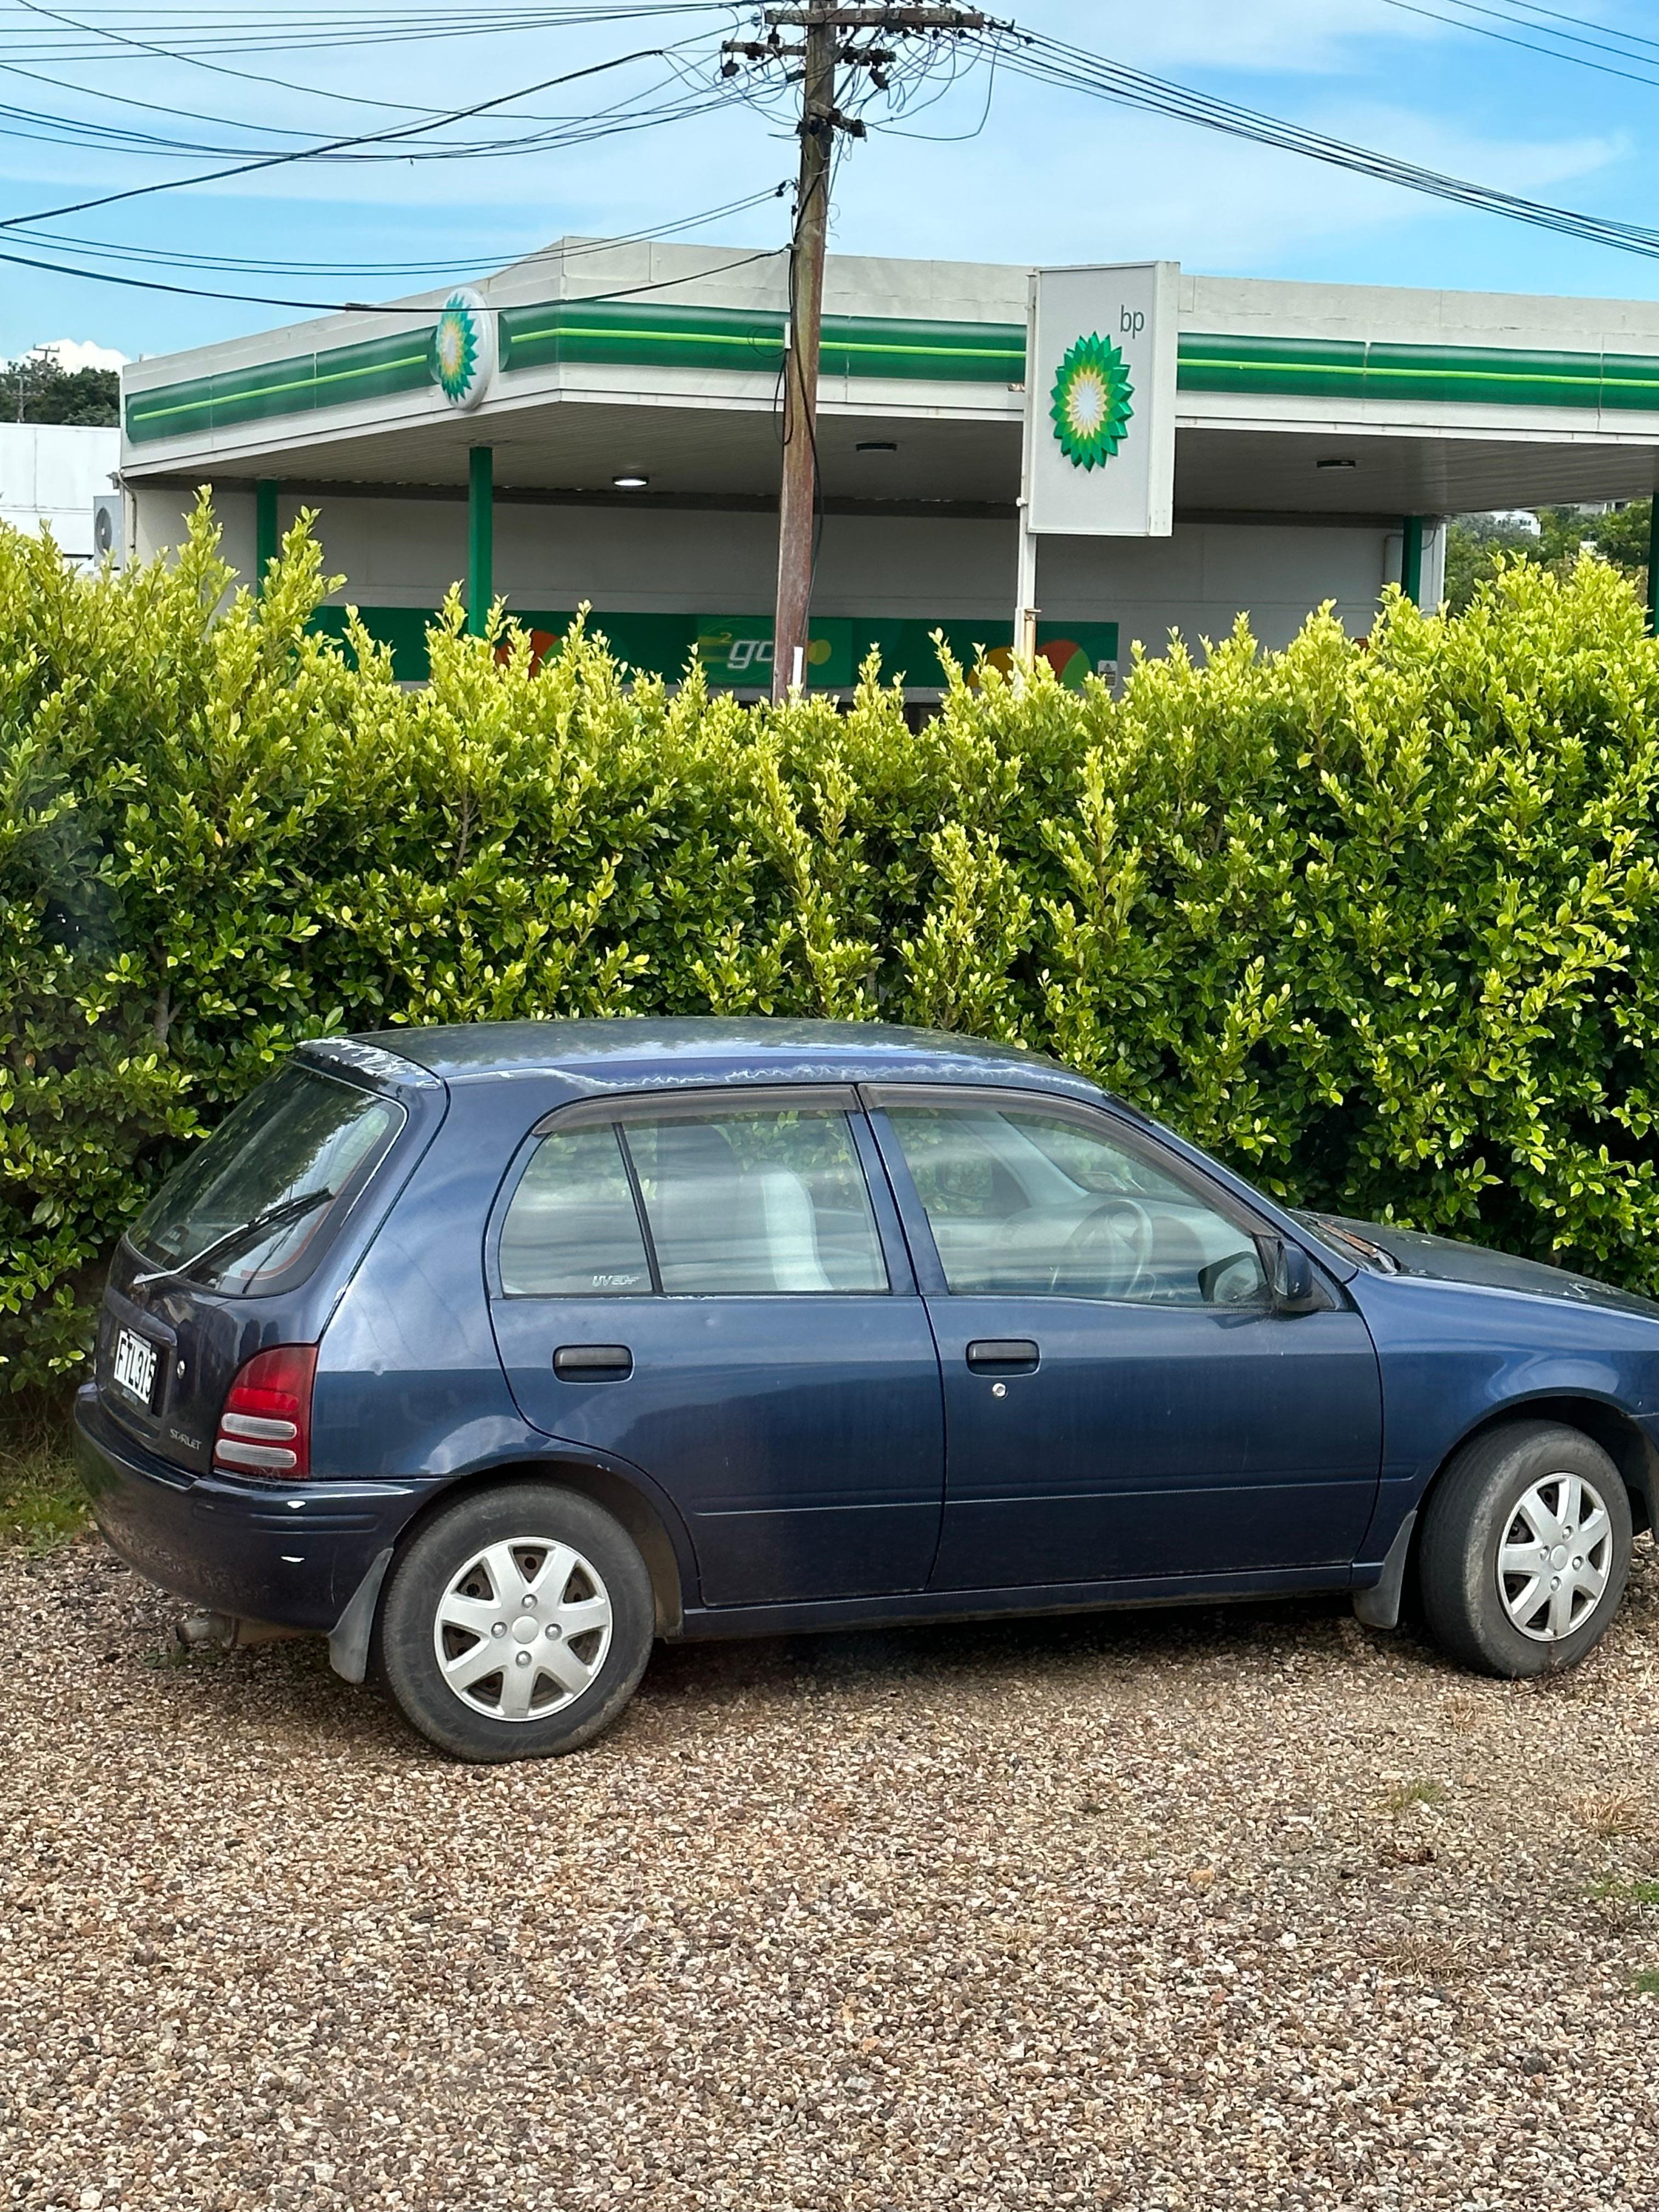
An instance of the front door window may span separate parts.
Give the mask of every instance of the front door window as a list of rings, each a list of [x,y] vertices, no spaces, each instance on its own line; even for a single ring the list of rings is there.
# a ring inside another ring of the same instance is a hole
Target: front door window
[[[1252,1237],[1200,1193],[1109,1129],[1024,1106],[913,1107],[890,1104],[887,1113],[927,1214],[949,1288],[952,1292],[1078,1297],[1175,1306],[1248,1304],[1266,1300],[1266,1279]]]

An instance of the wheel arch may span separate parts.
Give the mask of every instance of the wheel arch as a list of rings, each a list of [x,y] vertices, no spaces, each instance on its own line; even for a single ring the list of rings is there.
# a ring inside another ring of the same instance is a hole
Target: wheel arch
[[[1353,1597],[1357,1614],[1372,1626],[1392,1628],[1398,1624],[1403,1594],[1417,1582],[1430,1503],[1454,1463],[1470,1444],[1507,1428],[1550,1421],[1580,1431],[1607,1452],[1619,1474],[1629,1501],[1633,1534],[1659,1528],[1659,1454],[1638,1425],[1617,1405],[1586,1394],[1556,1390],[1496,1406],[1474,1422],[1448,1447],[1413,1502],[1391,1526],[1392,1542],[1377,1581],[1358,1588]]]
[[[1635,1419],[1608,1401],[1572,1392],[1555,1392],[1505,1403],[1492,1410],[1464,1432],[1445,1453],[1418,1500],[1417,1540],[1420,1541],[1425,1507],[1454,1459],[1469,1444],[1503,1428],[1535,1421],[1555,1421],[1583,1433],[1608,1454],[1620,1474],[1629,1498],[1634,1534],[1659,1528],[1659,1453]]]
[[[399,1533],[391,1564],[394,1564],[424,1527],[465,1497],[516,1481],[532,1480],[574,1492],[612,1514],[638,1546],[651,1580],[658,1636],[677,1636],[683,1620],[686,1586],[693,1573],[688,1548],[684,1559],[663,1511],[642,1487],[616,1469],[556,1453],[510,1459],[471,1471],[447,1483],[428,1500]]]

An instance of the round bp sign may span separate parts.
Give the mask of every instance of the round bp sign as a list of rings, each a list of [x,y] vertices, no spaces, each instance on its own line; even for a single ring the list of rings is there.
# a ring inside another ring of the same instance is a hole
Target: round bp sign
[[[1133,390],[1121,349],[1094,333],[1073,343],[1060,362],[1051,397],[1050,412],[1055,438],[1073,465],[1088,471],[1104,465],[1122,443],[1131,418]]]
[[[433,337],[433,373],[448,404],[463,410],[476,408],[484,397],[497,367],[496,317],[476,289],[464,287],[452,293],[443,305]]]

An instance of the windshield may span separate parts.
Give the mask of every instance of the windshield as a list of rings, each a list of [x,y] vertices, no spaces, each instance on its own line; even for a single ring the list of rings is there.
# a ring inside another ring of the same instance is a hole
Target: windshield
[[[295,1279],[320,1254],[325,1224],[356,1194],[403,1122],[399,1106],[302,1063],[291,1062],[240,1104],[157,1194],[129,1234],[129,1241],[154,1269],[178,1269],[191,1279],[228,1292],[257,1294]],[[243,1237],[235,1233],[273,1212],[280,1218]]]

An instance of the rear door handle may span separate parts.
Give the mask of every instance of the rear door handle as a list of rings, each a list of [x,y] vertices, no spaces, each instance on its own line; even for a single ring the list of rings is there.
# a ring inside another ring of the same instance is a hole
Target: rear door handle
[[[600,1382],[628,1379],[633,1370],[632,1350],[623,1344],[587,1344],[560,1346],[554,1352],[552,1364],[555,1376],[569,1382]]]
[[[976,1371],[1002,1372],[1034,1370],[1039,1364],[1039,1346],[1034,1340],[1019,1339],[969,1340],[966,1347],[966,1360],[969,1368]]]

